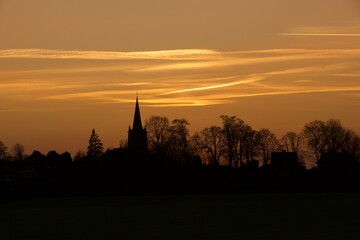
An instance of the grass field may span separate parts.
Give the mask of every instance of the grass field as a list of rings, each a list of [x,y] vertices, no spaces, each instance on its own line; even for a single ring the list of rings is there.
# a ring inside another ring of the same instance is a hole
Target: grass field
[[[153,196],[50,199],[44,199],[26,200],[0,204],[0,239],[45,239],[49,240],[60,239],[206,239],[339,239],[360,239],[360,193],[300,193],[298,194],[259,194],[200,196]]]

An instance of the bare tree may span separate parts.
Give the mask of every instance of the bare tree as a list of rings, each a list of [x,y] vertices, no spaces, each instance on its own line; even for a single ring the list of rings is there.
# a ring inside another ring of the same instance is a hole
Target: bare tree
[[[190,156],[193,157],[198,157],[202,160],[203,160],[202,156],[201,141],[200,133],[196,132],[191,136],[190,136],[188,144],[189,152]]]
[[[248,148],[251,144],[252,139],[252,134],[251,136],[252,131],[251,127],[244,122],[244,121],[240,119],[236,119],[236,123],[234,129],[235,130],[234,135],[235,142],[234,149],[234,165],[235,167],[239,167],[243,165],[245,161],[246,158],[246,162],[249,163],[249,159],[247,159],[247,146]]]
[[[153,116],[151,116],[146,122],[145,124],[147,129],[148,135],[149,145],[150,149],[154,151],[157,155],[158,157],[166,152],[166,145],[168,140],[169,128],[169,121],[167,117]]]
[[[16,143],[12,148],[12,150],[13,156],[15,160],[21,161],[23,160],[25,156],[24,154],[25,150],[24,146],[18,143]]]
[[[325,153],[326,145],[325,140],[326,142],[324,131],[325,133],[326,123],[322,121],[317,120],[306,124],[305,125],[303,130],[303,134],[306,140],[307,145],[310,150],[314,153],[316,160],[317,161],[318,161],[323,153]]]
[[[6,160],[8,158],[7,147],[1,140],[0,142],[0,160]]]
[[[288,152],[296,152],[298,156],[298,160],[301,165],[305,166],[305,160],[307,156],[307,152],[305,151],[304,144],[304,138],[302,134],[298,134],[292,131],[288,132],[281,138],[280,143],[282,150]]]
[[[262,163],[265,165],[268,164],[271,158],[271,153],[279,149],[279,142],[274,134],[268,129],[262,129],[256,133],[256,137],[260,153]]]
[[[253,161],[256,156],[258,155],[257,142],[256,135],[256,131],[251,128],[251,126],[247,125],[244,126],[243,136],[244,140],[243,139],[244,145],[244,157],[246,161],[246,164],[248,164],[252,161]]]
[[[345,151],[353,155],[356,159],[360,159],[360,136],[353,131],[351,130],[347,130],[346,133],[346,137],[344,147],[344,151]]]
[[[211,127],[203,129],[199,134],[200,138],[200,148],[204,151],[205,155],[209,161],[211,166],[217,166],[220,164],[220,160],[223,154],[223,137],[222,132],[220,127],[215,126],[211,126]]]
[[[288,132],[281,138],[280,143],[284,151],[291,152],[297,152],[301,151],[302,141],[302,136],[294,132]]]
[[[223,124],[222,131],[226,148],[226,154],[228,161],[229,168],[230,167],[234,166],[233,165],[235,154],[235,147],[237,139],[236,132],[237,124],[237,120],[236,116],[221,115],[220,117],[222,120]]]
[[[339,120],[330,119],[326,122],[320,121],[317,120],[306,124],[303,130],[303,133],[307,141],[307,144],[314,154],[318,161],[324,153],[336,154],[342,151],[346,151],[350,152],[351,145],[356,148],[357,142],[357,138],[355,133],[353,133],[342,126]]]
[[[336,153],[341,151],[345,146],[346,139],[347,135],[346,136],[347,131],[346,130],[341,124],[339,120],[331,119],[330,119],[326,122],[324,130],[324,139],[327,153]]]
[[[189,136],[190,138],[188,127],[190,124],[186,119],[182,118],[183,119],[174,119],[169,129],[169,143],[168,147],[169,151],[169,154],[173,157],[178,161],[182,163],[189,163],[190,158],[189,141]]]

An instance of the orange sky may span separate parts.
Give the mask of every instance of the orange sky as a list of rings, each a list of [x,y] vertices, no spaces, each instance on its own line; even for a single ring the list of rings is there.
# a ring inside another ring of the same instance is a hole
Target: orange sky
[[[360,3],[356,0],[265,0],[194,0],[190,1],[152,0],[61,1],[49,0],[20,1],[16,0],[0,0],[0,140],[9,146],[18,142],[24,145],[28,153],[35,149],[45,152],[51,150],[75,152],[80,149],[85,150],[92,128],[96,129],[106,147],[116,147],[121,139],[125,139],[128,125],[132,122],[135,96],[138,91],[143,120],[152,115],[165,115],[171,119],[185,117],[190,121],[192,132],[213,124],[220,125],[219,114],[237,115],[256,129],[264,127],[269,128],[279,136],[289,130],[299,131],[305,123],[317,119],[338,118],[347,127],[360,132]]]

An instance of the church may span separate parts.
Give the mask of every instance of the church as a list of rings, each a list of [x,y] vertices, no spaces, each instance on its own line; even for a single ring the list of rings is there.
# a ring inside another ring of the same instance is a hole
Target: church
[[[129,127],[128,134],[128,148],[129,152],[133,155],[140,156],[145,156],[147,153],[148,149],[147,132],[146,127],[143,128],[141,118],[138,96],[136,98],[136,102],[134,116],[132,129],[130,125]]]

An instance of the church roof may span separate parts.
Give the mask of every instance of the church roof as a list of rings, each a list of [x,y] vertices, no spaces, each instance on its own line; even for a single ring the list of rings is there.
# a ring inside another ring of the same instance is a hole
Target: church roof
[[[133,128],[131,129],[136,130],[142,130],[142,125],[140,111],[138,100],[138,96],[137,95],[136,99],[135,114],[134,112]]]

